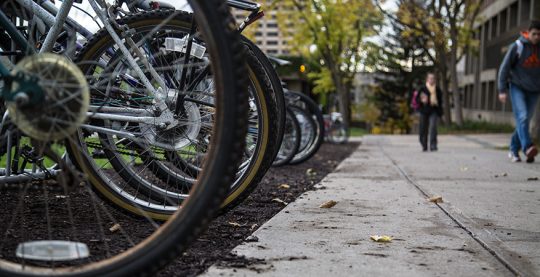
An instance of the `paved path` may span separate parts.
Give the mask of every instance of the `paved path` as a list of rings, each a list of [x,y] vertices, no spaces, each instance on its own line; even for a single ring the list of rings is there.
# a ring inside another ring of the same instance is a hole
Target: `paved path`
[[[211,267],[203,276],[463,276],[540,276],[540,182],[527,179],[540,177],[540,164],[509,163],[504,150],[508,135],[480,135],[476,136],[440,136],[440,152],[421,153],[416,136],[369,136],[364,138],[362,145],[331,174],[320,183],[317,190],[306,193],[288,206],[254,233],[258,241],[245,243],[235,248],[233,252],[247,257],[264,259],[264,262],[245,268]],[[372,235],[389,235],[395,238],[391,243],[375,243],[368,238]],[[318,206],[329,199],[339,202],[332,209],[322,209]],[[444,203],[437,204],[427,201],[427,196],[441,195]]]

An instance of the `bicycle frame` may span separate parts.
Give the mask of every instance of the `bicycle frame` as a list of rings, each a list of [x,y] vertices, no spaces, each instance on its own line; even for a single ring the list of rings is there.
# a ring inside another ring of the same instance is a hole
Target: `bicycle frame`
[[[153,125],[163,125],[165,120],[173,116],[162,99],[162,94],[168,94],[160,89],[156,90],[142,71],[116,32],[118,26],[114,26],[108,19],[108,15],[102,9],[104,8],[98,0],[90,0],[90,4],[113,39],[120,48],[120,50],[143,83],[147,90],[153,95],[159,109],[171,113],[159,116],[155,116],[149,111],[141,109],[129,108],[116,109],[111,107],[92,105],[86,116],[96,119],[148,124]],[[48,0],[37,3],[32,0],[15,0],[50,28],[40,52],[50,51],[62,30],[73,33],[77,33],[88,39],[94,34],[68,16],[73,0],[65,0],[59,9]],[[23,182],[35,179],[42,179],[50,177],[56,174],[53,168],[49,169],[53,173],[36,172],[35,165],[31,172],[23,170],[19,176],[10,176],[12,170],[11,159],[7,158],[6,169],[0,169],[0,183]],[[251,12],[239,26],[237,31],[241,32],[248,26],[264,15],[259,4],[242,0],[228,0],[228,4],[232,7]],[[19,46],[24,49],[26,53],[34,54],[38,51],[28,42],[4,13],[0,10],[0,23]],[[80,127],[88,130],[116,136],[138,142],[144,142],[142,139],[129,132],[84,124]],[[176,101],[197,101],[186,96],[184,89],[187,85],[187,91],[193,90],[195,85],[209,72],[209,65],[207,65],[190,84],[186,85],[185,69],[181,80],[181,87],[180,91],[184,91]],[[188,42],[186,52],[186,64],[189,59],[191,51],[190,51],[196,26],[194,22],[188,37]],[[117,5],[127,4],[132,12],[142,7],[133,4],[132,0],[118,0]],[[161,87],[166,88],[165,83],[150,65],[146,67],[151,69],[150,74],[159,82]],[[11,73],[7,67],[0,63],[0,76],[8,79]],[[6,155],[10,158],[12,144],[11,131],[8,129],[8,147]],[[148,65],[146,58],[141,52],[135,54]],[[155,146],[166,148],[171,147],[154,141]],[[1,131],[3,127],[8,114],[7,111],[0,126]],[[138,49],[130,38],[132,43],[127,43],[132,47]],[[164,8],[170,8],[165,4],[161,4]],[[179,102],[175,107],[182,107]],[[17,148],[15,155],[20,154]],[[25,176],[29,173],[33,176]]]

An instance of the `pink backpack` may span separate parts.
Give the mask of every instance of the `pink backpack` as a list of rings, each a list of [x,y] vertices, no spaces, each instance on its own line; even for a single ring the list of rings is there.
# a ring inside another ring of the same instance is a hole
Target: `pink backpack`
[[[418,92],[416,89],[413,93],[410,106],[411,106],[411,108],[415,111],[416,111],[420,108],[420,104],[417,101]]]

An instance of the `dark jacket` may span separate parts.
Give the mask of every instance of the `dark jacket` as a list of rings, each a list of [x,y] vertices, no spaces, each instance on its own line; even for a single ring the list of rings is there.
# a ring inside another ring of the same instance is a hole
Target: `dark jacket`
[[[518,46],[516,42],[511,44],[500,67],[498,75],[498,90],[501,92],[507,92],[509,89],[509,84],[513,84],[523,90],[529,92],[536,93],[540,92],[540,72],[539,45],[532,45],[524,35],[519,38],[523,45],[522,51],[518,58]]]
[[[424,84],[419,90],[418,88],[417,100],[416,98],[417,104],[418,102],[420,106],[418,110],[418,111],[423,114],[431,114],[435,112],[436,113],[440,116],[444,115],[443,114],[443,110],[442,105],[443,105],[442,92],[439,88],[440,87],[436,87],[436,93],[438,102],[438,106],[432,106],[428,100],[427,104],[422,103],[420,98],[422,94],[426,94],[427,95],[429,100],[431,100],[430,97],[430,93],[426,86]]]

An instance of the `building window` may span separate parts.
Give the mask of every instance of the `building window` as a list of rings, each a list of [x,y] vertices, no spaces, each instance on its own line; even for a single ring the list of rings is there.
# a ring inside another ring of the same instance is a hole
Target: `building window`
[[[540,17],[540,3],[537,2],[539,1],[536,1],[532,3],[533,9],[533,17],[531,18],[536,18],[536,19]]]
[[[483,25],[483,26],[482,30],[483,28],[484,39],[484,43],[488,41],[489,39],[489,21],[488,21]]]
[[[497,29],[498,18],[497,17],[493,17],[491,20],[491,39],[493,39],[497,38],[498,34]]]
[[[288,50],[282,50],[282,54],[285,55],[289,55],[290,53],[290,51]]]
[[[255,36],[258,37],[262,36],[262,32],[255,32]]]
[[[278,26],[278,24],[276,23],[267,23],[267,27],[270,28],[277,28]]]
[[[277,41],[269,40],[271,41],[267,41],[267,45],[278,45],[278,41]]]
[[[278,54],[278,50],[271,49],[273,50],[267,50],[266,52],[269,54]]]
[[[494,81],[490,81],[488,84],[488,96],[487,110],[491,110],[489,111],[495,110],[495,101],[497,100],[495,96],[496,96],[495,85]]]
[[[287,45],[288,43],[288,41],[284,40],[282,41],[282,45]]]
[[[528,22],[530,18],[531,2],[531,0],[521,0],[521,17],[520,19],[521,23]]]
[[[272,37],[277,37],[278,36],[278,32],[269,32],[268,31],[267,36]]]
[[[486,82],[482,82],[481,90],[481,94],[480,101],[479,105],[477,105],[478,109],[483,110],[485,110],[487,105],[487,92],[488,94],[487,88],[487,84]]]
[[[469,87],[467,84],[463,89],[464,93],[464,97],[463,108],[467,108],[468,106],[468,101]]]
[[[506,32],[507,30],[507,18],[508,14],[506,9],[500,13],[500,20],[499,18],[500,26],[500,34],[502,34]]]
[[[510,6],[510,28],[513,28],[517,26],[518,24],[518,3],[516,2]]]

